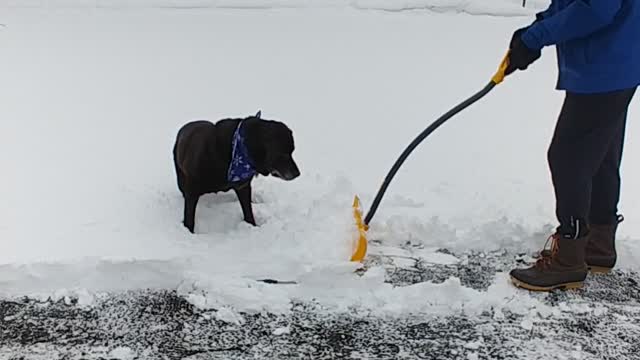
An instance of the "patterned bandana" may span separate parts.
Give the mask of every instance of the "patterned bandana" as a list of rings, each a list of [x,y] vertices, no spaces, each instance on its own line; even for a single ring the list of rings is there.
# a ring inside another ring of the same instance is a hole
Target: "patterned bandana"
[[[241,128],[243,121],[240,121],[233,136],[231,162],[228,171],[228,181],[232,183],[241,183],[250,180],[256,173],[253,163],[249,155],[248,150],[244,142],[245,135]]]

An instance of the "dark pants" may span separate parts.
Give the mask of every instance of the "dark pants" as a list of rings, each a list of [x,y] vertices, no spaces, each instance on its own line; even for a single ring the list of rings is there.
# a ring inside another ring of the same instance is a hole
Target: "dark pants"
[[[588,223],[597,224],[611,224],[616,221],[620,191],[620,170],[628,108],[636,89],[620,91],[597,94],[583,94],[567,93],[548,153],[548,157],[556,198],[556,215],[560,224],[559,232],[565,238],[586,236]]]

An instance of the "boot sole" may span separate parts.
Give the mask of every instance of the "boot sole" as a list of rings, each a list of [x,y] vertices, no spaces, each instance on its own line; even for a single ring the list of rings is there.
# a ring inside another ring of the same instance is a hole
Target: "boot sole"
[[[603,267],[593,266],[589,266],[588,269],[591,273],[596,274],[609,274],[612,270],[612,268]]]
[[[515,286],[529,290],[534,291],[539,291],[548,292],[557,289],[563,289],[567,290],[574,289],[579,289],[583,287],[584,283],[582,282],[572,282],[559,284],[546,287],[532,285],[521,281],[511,276],[511,280]]]

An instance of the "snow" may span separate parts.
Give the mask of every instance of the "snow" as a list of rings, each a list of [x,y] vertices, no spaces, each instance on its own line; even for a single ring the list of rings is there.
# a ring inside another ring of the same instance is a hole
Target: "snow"
[[[221,307],[216,313],[216,319],[222,321],[229,323],[240,325],[244,324],[245,322],[244,318],[239,314],[231,309],[225,307]]]
[[[526,330],[532,330],[534,325],[533,326],[533,321],[532,323],[531,319],[524,319],[521,323],[520,325]]]
[[[463,286],[458,278],[452,277],[442,283],[424,282],[408,286],[397,287],[384,282],[384,272],[377,268],[372,268],[361,278],[344,268],[342,272],[333,267],[306,274],[298,279],[298,284],[287,286],[274,286],[236,278],[227,278],[205,279],[180,289],[179,294],[192,304],[202,309],[218,309],[220,319],[232,323],[243,323],[233,311],[252,314],[265,312],[284,315],[289,314],[292,309],[291,301],[320,304],[325,310],[338,313],[355,313],[365,316],[372,314],[384,317],[400,317],[409,315],[438,316],[453,314],[472,316],[478,316],[487,311],[505,312],[543,318],[553,313],[555,309],[511,285],[505,272],[496,274],[492,283],[486,291],[477,290]],[[580,304],[566,303],[557,308],[556,315],[591,312],[601,313],[602,309],[593,309],[589,304]],[[228,305],[232,304],[233,310],[230,315]]]
[[[498,65],[513,30],[531,20],[526,17],[470,16],[485,13],[496,15],[530,14],[544,2],[533,2],[524,10],[517,1],[310,1],[301,6],[299,1],[235,2],[210,1],[1,1],[2,10],[0,86],[0,160],[5,170],[0,178],[0,298],[28,296],[44,299],[77,299],[81,306],[90,306],[101,293],[143,289],[174,289],[196,307],[216,311],[215,319],[236,324],[244,322],[241,313],[270,312],[281,314],[291,311],[293,301],[314,302],[329,311],[391,316],[464,314],[477,315],[489,310],[538,315],[595,310],[572,302],[552,309],[537,298],[510,285],[506,273],[497,273],[487,291],[464,287],[459,278],[396,287],[384,281],[385,269],[373,266],[359,277],[357,264],[348,262],[354,230],[350,205],[355,193],[361,196],[366,211],[391,164],[410,141],[435,118],[484,86]],[[397,175],[370,226],[371,254],[390,256],[398,267],[408,267],[418,259],[428,264],[451,265],[461,260],[437,249],[534,251],[540,249],[554,224],[553,199],[545,152],[562,98],[553,88],[556,74],[553,51],[549,51],[529,72],[515,75],[481,101],[440,128],[415,151]],[[188,234],[180,223],[182,204],[171,162],[171,147],[177,129],[186,121],[251,115],[261,109],[264,117],[282,120],[293,129],[302,176],[291,183],[261,177],[254,184],[258,228],[243,223],[239,204],[232,193],[205,196],[198,206],[195,235]],[[634,166],[640,153],[637,122],[630,121],[625,149],[624,184],[621,209],[627,219],[621,228],[620,268],[639,269],[640,203],[636,203],[640,173]],[[297,282],[290,285],[271,285],[256,281],[269,278]],[[361,9],[405,10],[418,8],[432,11],[365,11]],[[637,102],[633,103],[631,117],[639,113]],[[185,7],[179,11],[162,7]],[[194,6],[217,9],[188,9]]]
[[[122,360],[132,360],[136,358],[135,353],[130,349],[126,347],[118,347],[110,352],[109,355],[112,358]]]
[[[472,1],[466,0],[308,0],[304,1],[294,0],[0,0],[0,6],[10,7],[45,8],[105,8],[114,9],[133,8],[137,9],[146,8],[204,9],[211,8],[234,9],[264,9],[317,8],[352,8],[364,10],[402,11],[425,10],[440,12],[466,13],[480,15],[519,16],[530,15],[544,8],[549,4],[550,0],[526,0],[526,6],[522,6],[522,0],[476,0]]]
[[[288,327],[282,327],[275,329],[273,332],[274,335],[279,336],[280,336],[291,333],[290,332],[290,328]]]

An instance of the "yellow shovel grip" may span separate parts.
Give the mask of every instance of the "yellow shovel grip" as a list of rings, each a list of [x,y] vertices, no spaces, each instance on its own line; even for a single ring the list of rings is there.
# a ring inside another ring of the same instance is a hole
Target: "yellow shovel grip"
[[[497,72],[496,73],[493,77],[492,80],[496,85],[501,83],[504,79],[506,70],[509,64],[509,52],[507,52],[502,61]]]

